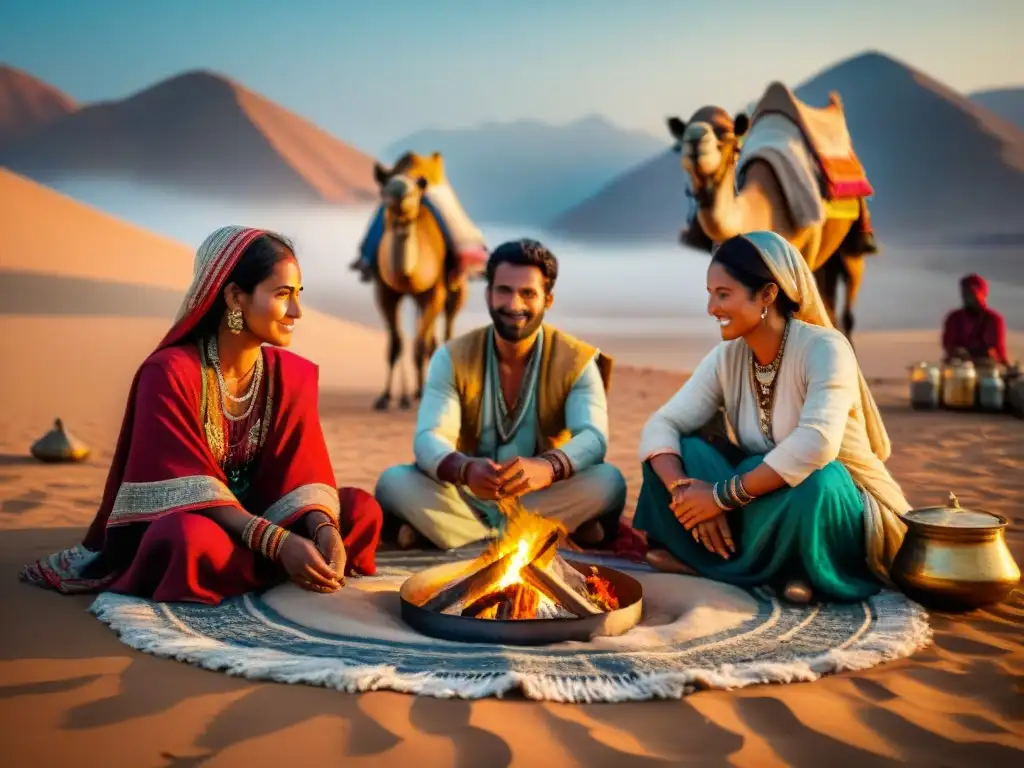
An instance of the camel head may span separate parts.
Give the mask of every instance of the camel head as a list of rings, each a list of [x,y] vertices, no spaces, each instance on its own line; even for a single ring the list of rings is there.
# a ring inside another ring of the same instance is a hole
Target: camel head
[[[667,126],[675,141],[674,150],[681,154],[681,166],[690,178],[693,191],[698,201],[707,200],[736,162],[739,154],[739,139],[749,128],[749,120],[745,114],[740,114],[734,119],[721,107],[707,106],[697,110],[687,123],[677,117],[668,117]]]
[[[429,186],[440,184],[445,181],[444,161],[440,152],[434,152],[429,155],[421,155],[411,151],[407,151],[399,157],[392,170],[393,173],[400,173],[413,178],[424,178]]]
[[[374,166],[374,175],[380,190],[385,216],[385,223],[392,228],[397,236],[401,237],[407,235],[410,228],[419,217],[424,193],[429,183],[422,175],[414,177],[398,171],[394,168],[388,169],[378,163]]]

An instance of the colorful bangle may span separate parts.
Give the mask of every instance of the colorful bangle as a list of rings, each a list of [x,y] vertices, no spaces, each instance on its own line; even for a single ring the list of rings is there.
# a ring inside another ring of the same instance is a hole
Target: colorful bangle
[[[242,532],[241,538],[244,545],[251,550],[258,551],[258,543],[262,536],[269,521],[259,516],[253,516],[247,522]]]
[[[278,560],[281,547],[286,538],[290,535],[288,530],[272,524],[272,531],[263,552],[266,557],[273,562]]]
[[[289,534],[287,530],[270,522],[265,517],[253,516],[246,524],[243,529],[241,538],[246,547],[253,551],[263,555],[271,560],[276,560],[280,551],[281,546]]]

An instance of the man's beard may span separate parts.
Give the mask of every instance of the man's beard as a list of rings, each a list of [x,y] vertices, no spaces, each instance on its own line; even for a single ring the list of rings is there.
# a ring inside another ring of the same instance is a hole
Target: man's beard
[[[522,317],[527,320],[522,326],[516,325],[514,320],[510,320],[503,311],[488,308],[496,334],[505,341],[512,342],[519,342],[535,333],[543,323],[545,314],[543,310],[531,317],[528,313],[515,313],[516,319]]]

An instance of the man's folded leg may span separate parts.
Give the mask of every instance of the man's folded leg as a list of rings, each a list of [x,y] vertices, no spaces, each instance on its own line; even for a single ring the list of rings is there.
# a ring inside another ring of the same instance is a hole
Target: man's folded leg
[[[411,464],[392,467],[381,474],[377,483],[375,494],[385,516],[397,517],[441,549],[451,549],[490,537],[490,529],[480,519],[467,500],[455,485],[436,481]]]

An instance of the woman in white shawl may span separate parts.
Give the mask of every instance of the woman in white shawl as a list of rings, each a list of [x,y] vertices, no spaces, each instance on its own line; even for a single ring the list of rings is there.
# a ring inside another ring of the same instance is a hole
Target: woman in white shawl
[[[900,517],[910,506],[884,465],[891,449],[881,418],[849,342],[831,326],[811,273],[798,251],[775,232],[756,231],[727,240],[715,251],[708,271],[709,313],[719,321],[723,340],[705,357],[682,388],[647,421],[640,440],[643,482],[633,526],[648,533],[649,561],[667,570],[688,571],[737,585],[779,584],[788,599],[802,603],[814,596],[836,600],[861,600],[889,584],[888,571],[906,529]],[[718,414],[724,415],[727,438],[719,441],[701,436]]]

